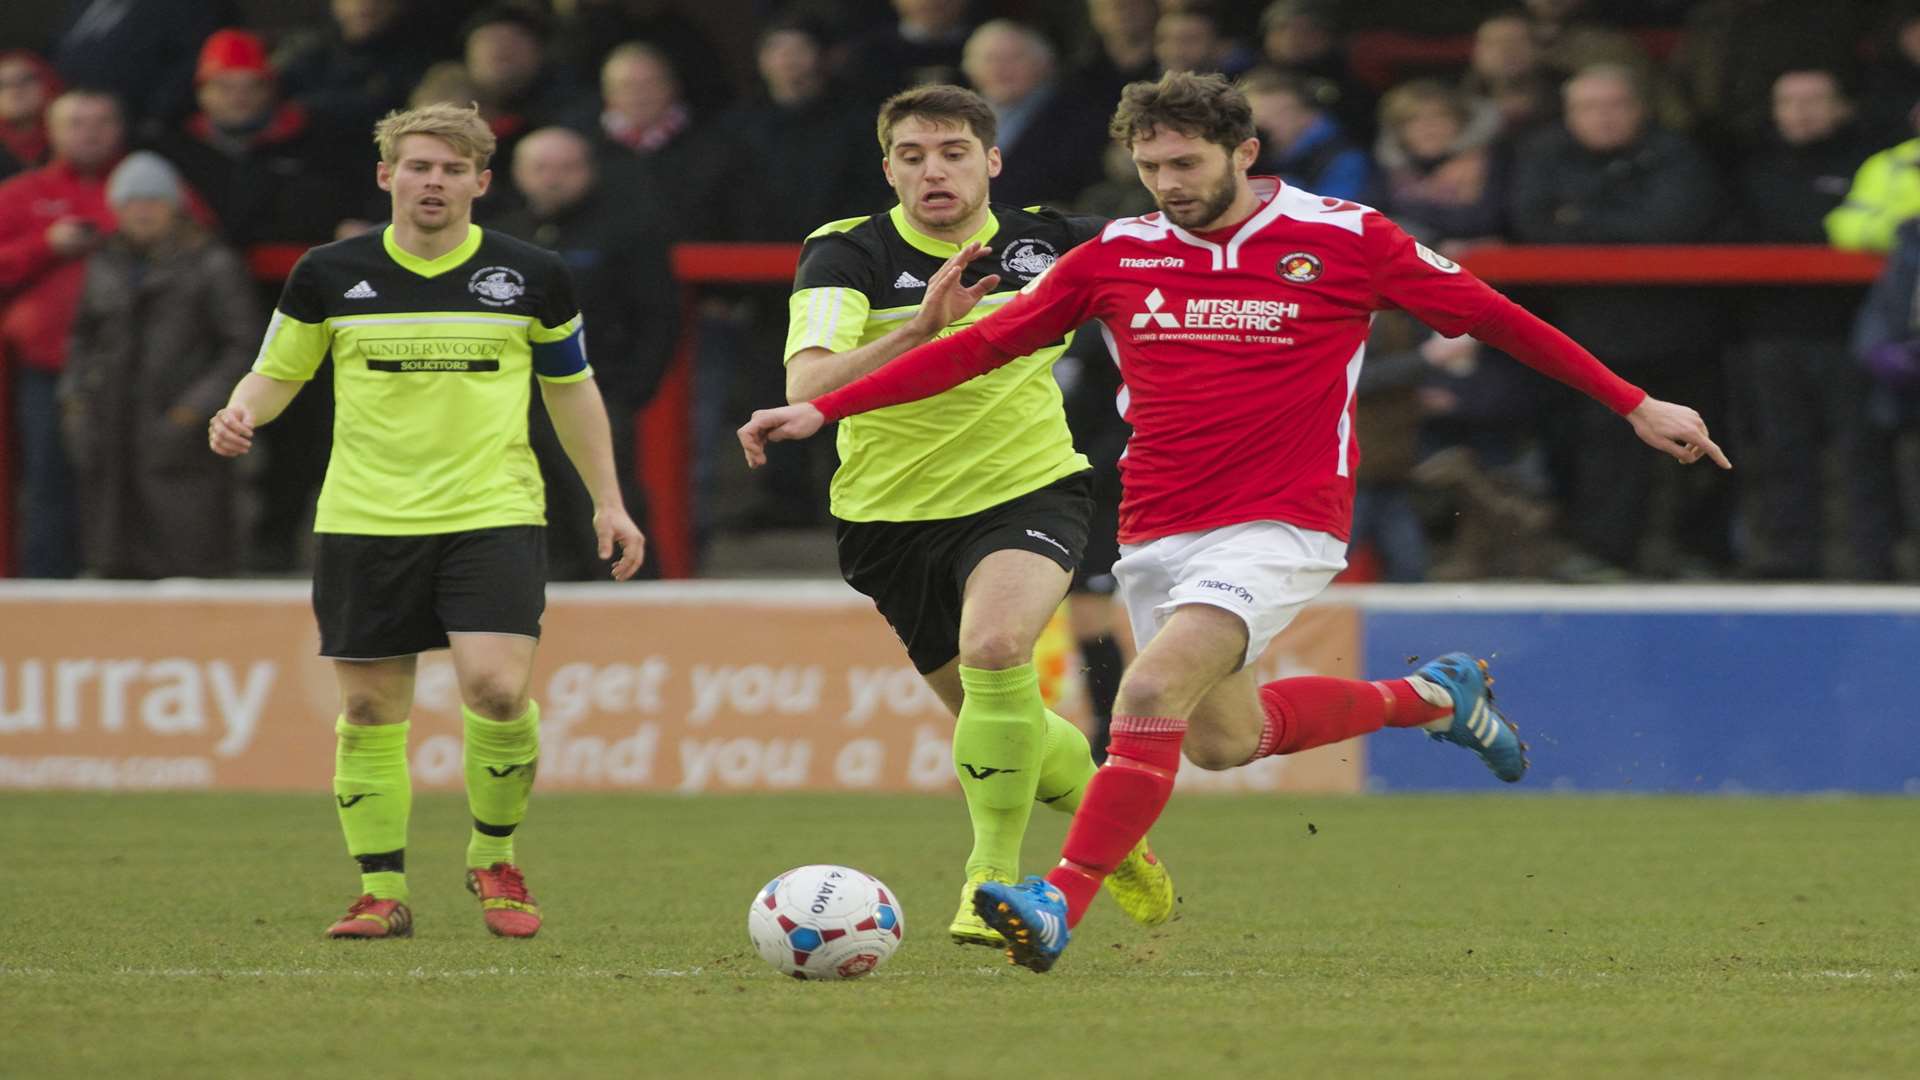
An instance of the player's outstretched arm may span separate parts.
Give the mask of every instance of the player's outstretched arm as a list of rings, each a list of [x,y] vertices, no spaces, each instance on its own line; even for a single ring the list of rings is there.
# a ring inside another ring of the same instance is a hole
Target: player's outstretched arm
[[[825,424],[825,416],[812,403],[804,401],[775,409],[756,410],[737,433],[748,464],[756,468],[766,464],[765,447],[768,442],[796,440],[812,436]]]
[[[973,241],[949,258],[929,281],[919,308],[910,320],[879,338],[855,348],[836,353],[825,348],[805,348],[789,358],[787,365],[787,395],[790,403],[805,402],[839,388],[875,370],[913,348],[932,340],[937,334],[965,316],[1001,282],[1000,275],[986,275],[970,287],[960,284],[965,269],[972,261],[990,254],[993,250]]]
[[[615,580],[628,580],[636,573],[644,558],[645,540],[624,506],[611,448],[611,437],[605,405],[592,376],[565,382],[540,380],[543,401],[566,454],[592,497],[599,558],[611,560],[619,553],[610,573]]]
[[[1730,461],[1710,437],[1704,421],[1695,410],[1687,406],[1655,399],[1649,396],[1627,414],[1626,418],[1642,441],[1684,463],[1691,464],[1705,456],[1723,469],[1732,469]]]
[[[226,406],[217,411],[209,421],[209,446],[215,453],[228,457],[237,457],[250,451],[255,430],[277,418],[291,402],[306,383],[299,381],[283,380],[249,372],[236,385]]]

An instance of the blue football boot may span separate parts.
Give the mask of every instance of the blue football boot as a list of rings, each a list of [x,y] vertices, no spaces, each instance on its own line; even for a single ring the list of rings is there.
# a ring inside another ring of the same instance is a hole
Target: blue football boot
[[[1494,704],[1487,662],[1460,651],[1433,658],[1411,675],[1446,690],[1453,702],[1452,724],[1444,731],[1429,731],[1432,739],[1455,743],[1476,753],[1500,780],[1510,783],[1520,781],[1531,764],[1525,756],[1528,746],[1520,740],[1518,729]]]
[[[1038,876],[1030,876],[1017,885],[990,881],[979,883],[974,894],[975,912],[1005,939],[1010,961],[1043,974],[1053,966],[1069,942],[1068,915],[1065,897],[1057,888]]]

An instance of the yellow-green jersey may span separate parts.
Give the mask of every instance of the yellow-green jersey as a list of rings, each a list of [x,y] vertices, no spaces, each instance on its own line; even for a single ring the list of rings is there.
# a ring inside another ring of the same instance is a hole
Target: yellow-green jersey
[[[831,513],[843,521],[922,521],[968,516],[1090,467],[1074,448],[1051,367],[1065,347],[1064,339],[930,399],[874,411],[840,421],[836,440],[841,462],[831,484]],[[916,314],[931,276],[961,247],[918,232],[898,205],[888,214],[830,222],[809,236],[802,253],[791,298],[785,358],[814,347],[843,353],[885,335]],[[992,246],[994,252],[964,270],[963,285],[997,273],[1001,284],[942,337],[989,316],[1069,249],[1099,234],[1105,219],[1071,216],[1040,207],[1022,209],[993,205],[983,228],[968,240]]]
[[[554,383],[590,377],[570,274],[558,254],[472,225],[464,243],[437,259],[423,260],[398,247],[390,228],[312,249],[299,261],[285,286],[253,370],[274,379],[304,382],[331,353],[336,406],[331,455],[316,514],[316,532],[376,535],[426,535],[495,527],[545,524],[543,482],[527,437],[532,375]]]

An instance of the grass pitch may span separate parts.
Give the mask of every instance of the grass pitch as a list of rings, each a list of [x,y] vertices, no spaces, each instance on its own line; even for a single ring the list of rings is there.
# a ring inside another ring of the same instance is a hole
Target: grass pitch
[[[967,834],[958,798],[538,796],[520,853],[549,921],[532,942],[490,939],[460,881],[466,814],[459,798],[419,798],[409,855],[418,937],[387,943],[325,942],[319,934],[357,890],[325,793],[308,796],[90,796],[41,794],[0,796],[7,845],[0,947],[0,1075],[29,1077],[400,1076],[1109,1077],[1920,1076],[1920,801],[1895,799],[1806,800],[1528,797],[1178,798],[1155,836],[1185,900],[1175,923],[1141,932],[1102,899],[1054,973],[1038,977],[946,940]],[[899,893],[908,915],[905,945],[881,973],[849,984],[794,983],[763,966],[745,940],[746,905],[773,872],[809,860],[852,863],[881,877]],[[1040,811],[1027,849],[1030,866],[1051,862],[1064,822]]]

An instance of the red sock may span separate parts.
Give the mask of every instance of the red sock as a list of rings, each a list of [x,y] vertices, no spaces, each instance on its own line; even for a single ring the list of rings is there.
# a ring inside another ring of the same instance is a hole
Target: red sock
[[[1187,722],[1176,718],[1153,718],[1116,715],[1113,719],[1107,760],[1089,783],[1066,837],[1061,862],[1046,878],[1067,896],[1069,926],[1077,925],[1103,881],[1147,832],[1168,801],[1180,761],[1180,748]]]
[[[1283,679],[1261,686],[1259,693],[1267,716],[1261,739],[1249,761],[1335,743],[1388,726],[1409,728],[1449,715],[1451,709],[1429,705],[1405,679],[1370,682],[1313,676]]]

